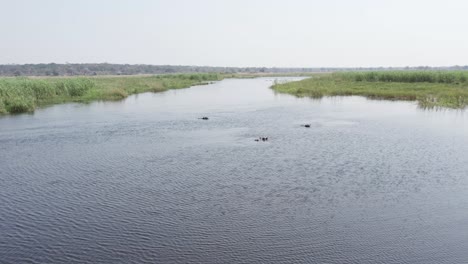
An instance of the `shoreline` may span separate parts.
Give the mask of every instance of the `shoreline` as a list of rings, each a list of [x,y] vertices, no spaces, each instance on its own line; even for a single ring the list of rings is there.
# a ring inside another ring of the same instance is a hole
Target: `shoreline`
[[[60,76],[56,77],[48,76],[6,77],[0,77],[0,116],[25,113],[32,113],[35,109],[45,107],[52,105],[72,102],[77,103],[87,103],[95,101],[115,101],[124,99],[131,95],[148,92],[162,92],[173,89],[180,89],[200,85],[205,85],[217,81],[230,78],[238,78],[242,79],[263,77],[312,76],[308,73],[290,73],[286,74],[262,73],[238,73],[234,74],[200,73],[196,74],[186,73],[187,74],[139,75],[109,75],[87,76]]]
[[[442,73],[436,72],[370,72],[366,73],[358,72],[351,72],[349,73],[335,73],[328,75],[323,75],[298,81],[285,83],[276,83],[271,87],[275,92],[290,94],[300,97],[321,98],[327,96],[362,96],[369,99],[390,100],[417,101],[420,108],[439,108],[464,109],[468,107],[468,72],[446,72]]]
[[[32,112],[39,107],[45,107],[51,105],[70,102],[81,103],[86,103],[94,101],[112,101],[121,100],[131,95],[146,92],[161,92],[173,89],[187,88],[193,86],[206,84],[224,79],[224,77],[218,74],[179,74],[173,75],[127,76],[107,76],[85,77],[80,76],[74,77],[24,77],[16,78],[12,77],[0,78],[0,115],[18,114]]]

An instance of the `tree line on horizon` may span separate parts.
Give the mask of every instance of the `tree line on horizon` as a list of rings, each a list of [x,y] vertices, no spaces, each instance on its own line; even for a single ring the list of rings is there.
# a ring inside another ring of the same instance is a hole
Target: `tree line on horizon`
[[[107,75],[127,75],[150,74],[196,73],[225,73],[229,74],[240,73],[252,74],[253,73],[299,73],[322,72],[351,71],[370,71],[401,70],[468,70],[468,65],[464,66],[438,67],[421,66],[417,67],[373,67],[365,68],[359,67],[351,68],[329,67],[294,68],[274,67],[270,68],[264,67],[223,67],[201,66],[185,66],[163,65],[146,65],[142,64],[138,65],[122,64],[96,63],[70,64],[62,64],[50,63],[48,64],[10,64],[0,65],[0,76],[84,76]]]

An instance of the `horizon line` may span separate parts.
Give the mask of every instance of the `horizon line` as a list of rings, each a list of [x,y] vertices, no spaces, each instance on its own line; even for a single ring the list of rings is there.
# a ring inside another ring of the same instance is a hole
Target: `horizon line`
[[[413,68],[464,68],[468,67],[468,64],[462,65],[445,65],[433,66],[425,65],[411,66],[407,65],[403,66],[223,66],[201,65],[177,64],[164,64],[126,63],[95,62],[74,62],[70,63],[68,62],[64,63],[48,62],[47,63],[43,62],[44,63],[0,63],[0,66],[17,66],[40,65],[117,65],[140,66],[169,67],[194,67],[201,68],[205,67],[210,68],[254,68],[277,69],[376,69],[380,68],[385,69],[390,69],[394,68],[398,69]]]

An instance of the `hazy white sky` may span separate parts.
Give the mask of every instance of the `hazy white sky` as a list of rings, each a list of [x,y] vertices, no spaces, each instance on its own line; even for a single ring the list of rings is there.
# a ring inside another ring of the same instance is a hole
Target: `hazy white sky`
[[[13,63],[64,63],[107,62],[111,63],[234,66],[300,67],[409,66],[427,65],[431,66],[468,65],[468,1],[464,0],[242,0],[33,0],[0,0],[0,64]]]

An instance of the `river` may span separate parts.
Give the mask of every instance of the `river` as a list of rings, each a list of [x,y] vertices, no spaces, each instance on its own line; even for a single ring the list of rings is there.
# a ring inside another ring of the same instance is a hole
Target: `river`
[[[274,78],[228,79],[208,85],[164,92],[134,95],[120,102],[96,102],[89,104],[65,104],[39,109],[35,113],[0,117],[0,263],[361,263],[468,263],[468,113],[458,110],[422,110],[413,102],[367,100],[361,97],[343,97],[312,99],[274,93],[270,88]],[[254,141],[259,137],[268,137],[268,141]],[[283,81],[298,78],[277,78]]]

